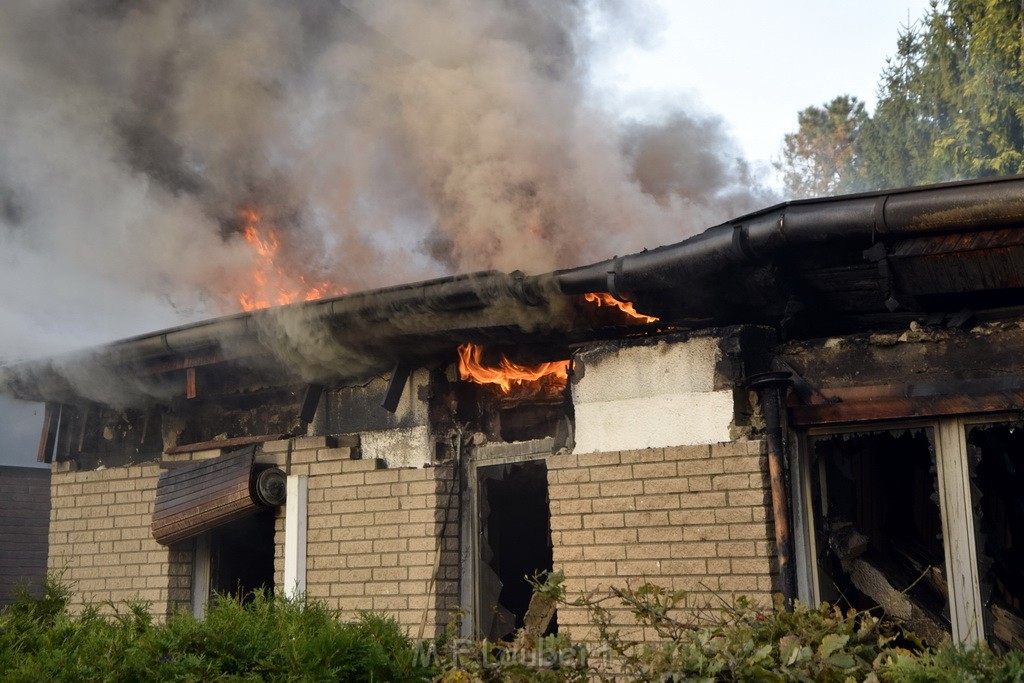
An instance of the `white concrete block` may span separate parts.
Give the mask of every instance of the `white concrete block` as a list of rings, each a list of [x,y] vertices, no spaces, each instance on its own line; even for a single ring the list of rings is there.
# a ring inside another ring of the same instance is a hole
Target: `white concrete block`
[[[733,414],[733,397],[731,391],[718,391],[702,394],[668,395],[580,405],[576,406],[576,443],[574,454],[617,451],[676,446],[718,443],[731,440],[729,430]]]
[[[428,426],[417,426],[417,427],[376,431],[365,431],[360,434],[360,443],[363,459],[379,458],[384,460],[389,467],[421,467],[433,461],[433,447]]]
[[[657,344],[589,351],[581,355],[582,374],[573,386],[575,417],[575,453],[586,453],[714,443],[730,440],[729,428],[734,418],[733,390],[715,388],[715,371],[720,358],[719,339],[706,337],[676,342],[661,341]]]
[[[573,387],[574,400],[577,404],[657,395],[714,391],[715,367],[720,359],[719,338],[697,338],[674,343],[662,342],[657,344],[611,349],[605,353],[591,352],[584,354],[584,377]]]

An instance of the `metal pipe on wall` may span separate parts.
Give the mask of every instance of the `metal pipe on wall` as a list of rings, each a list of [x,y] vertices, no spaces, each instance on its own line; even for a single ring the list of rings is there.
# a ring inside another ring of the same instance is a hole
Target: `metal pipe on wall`
[[[757,392],[765,422],[765,433],[768,446],[768,464],[773,512],[773,519],[781,588],[785,610],[792,612],[796,594],[795,566],[793,562],[793,546],[790,521],[791,515],[788,492],[785,476],[786,449],[784,420],[786,400],[791,382],[791,374],[787,372],[765,372],[747,378],[747,388]]]

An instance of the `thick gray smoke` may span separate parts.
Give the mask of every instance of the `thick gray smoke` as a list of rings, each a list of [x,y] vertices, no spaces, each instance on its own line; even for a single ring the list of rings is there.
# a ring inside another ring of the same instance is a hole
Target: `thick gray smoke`
[[[620,26],[631,36],[651,15],[609,8],[614,3],[517,0],[276,0],[14,0],[0,4],[0,294],[0,359],[51,353],[239,309],[236,297],[250,277],[255,252],[240,238],[241,210],[252,207],[280,231],[279,263],[284,270],[358,289],[477,269],[548,271],[675,241],[768,201],[752,185],[718,121],[676,110],[652,121],[625,123],[601,108],[586,86],[596,24]]]

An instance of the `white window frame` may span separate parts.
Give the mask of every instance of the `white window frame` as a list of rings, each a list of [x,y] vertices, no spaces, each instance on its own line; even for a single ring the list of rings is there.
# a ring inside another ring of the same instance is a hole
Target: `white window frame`
[[[191,588],[191,604],[193,616],[199,620],[204,620],[209,605],[211,581],[210,563],[211,559],[211,532],[205,532],[195,538],[193,548],[193,566]]]
[[[966,440],[967,429],[970,425],[1021,421],[1018,414],[997,414],[940,417],[917,420],[874,421],[832,426],[819,426],[802,429],[796,436],[797,451],[790,464],[793,512],[796,530],[794,534],[798,596],[806,604],[817,605],[821,602],[820,580],[816,559],[818,543],[815,531],[811,471],[812,457],[807,437],[836,434],[907,429],[931,428],[934,441],[935,461],[941,519],[952,636],[958,642],[973,644],[984,639],[983,604],[980,593],[980,581],[970,485],[970,472]]]
[[[283,593],[288,599],[298,600],[304,598],[307,588],[307,541],[308,519],[308,497],[309,475],[289,475],[286,480],[285,525],[283,581]]]

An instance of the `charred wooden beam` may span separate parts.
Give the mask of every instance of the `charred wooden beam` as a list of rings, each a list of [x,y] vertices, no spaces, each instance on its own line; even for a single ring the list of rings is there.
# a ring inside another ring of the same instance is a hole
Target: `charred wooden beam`
[[[957,380],[948,380],[929,382],[916,382],[893,384],[846,386],[828,389],[828,396],[820,393],[805,402],[811,404],[830,404],[838,402],[851,402],[892,398],[908,398],[959,395],[981,395],[1002,392],[1024,391],[1024,378],[1018,376]]]
[[[400,361],[395,365],[384,396],[381,405],[386,410],[393,413],[397,410],[399,402],[412,370],[412,366],[404,361]]]
[[[877,399],[804,406],[789,406],[790,420],[794,426],[806,426],[877,420],[885,420],[1012,411],[1020,410],[1024,403],[1024,391],[1004,391],[977,395],[955,395],[912,397],[882,397]]]
[[[188,367],[185,372],[186,382],[186,399],[193,399],[197,396],[196,373],[195,367]]]
[[[299,418],[303,423],[308,424],[313,421],[317,409],[324,391],[323,385],[314,383],[309,385],[305,391],[299,413]]]
[[[1003,643],[1015,649],[1024,649],[1024,620],[1009,610],[997,604],[993,604],[990,608],[992,616],[992,634]]]
[[[292,438],[292,435],[284,434],[273,434],[269,435],[256,435],[206,441],[179,445],[168,448],[164,451],[168,455],[173,455],[205,450],[239,448],[239,447]],[[353,460],[358,458],[361,441],[358,434],[351,434],[347,435],[332,435],[324,437],[327,447],[347,447],[353,449]],[[166,469],[177,467],[179,461],[160,460],[160,466]]]
[[[271,434],[273,435],[258,435],[216,440],[179,445],[166,449],[164,453],[171,455],[204,450],[234,448],[288,438],[288,435]],[[166,461],[161,461],[161,467],[165,467]]]
[[[50,463],[52,459],[59,421],[59,413],[60,407],[51,403],[45,403],[44,417],[37,456],[37,462],[44,463]]]
[[[881,570],[863,558],[856,558],[852,563],[850,578],[853,583],[862,593],[878,603],[888,615],[906,624],[911,630],[919,635],[929,644],[938,644],[950,637],[949,630],[904,591],[896,589]]]

